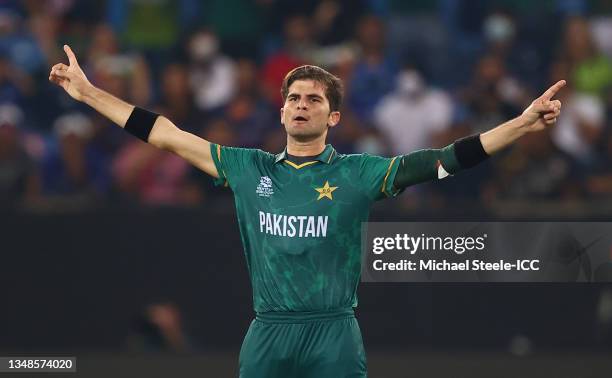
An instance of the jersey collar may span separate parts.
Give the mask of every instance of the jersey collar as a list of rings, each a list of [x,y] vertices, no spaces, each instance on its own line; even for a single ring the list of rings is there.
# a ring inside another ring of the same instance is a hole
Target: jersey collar
[[[313,158],[313,161],[318,161],[327,164],[331,164],[335,159],[337,155],[336,151],[331,144],[327,144],[324,150],[320,154]],[[287,159],[287,148],[285,147],[284,151],[276,155],[275,160],[275,164]]]

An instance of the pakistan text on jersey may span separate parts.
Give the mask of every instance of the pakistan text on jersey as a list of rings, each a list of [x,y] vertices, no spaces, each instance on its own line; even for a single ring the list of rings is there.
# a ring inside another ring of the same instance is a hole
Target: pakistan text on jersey
[[[260,232],[271,235],[289,237],[326,237],[328,221],[328,216],[307,216],[303,215],[295,216],[290,216],[259,211]]]

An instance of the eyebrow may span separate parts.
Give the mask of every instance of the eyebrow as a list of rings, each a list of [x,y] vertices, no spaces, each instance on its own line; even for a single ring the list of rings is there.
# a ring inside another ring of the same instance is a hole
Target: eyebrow
[[[311,98],[317,98],[323,100],[323,97],[317,94],[307,94],[306,97]],[[291,97],[295,97],[300,96],[299,94],[295,93],[291,93],[286,97],[290,98]]]

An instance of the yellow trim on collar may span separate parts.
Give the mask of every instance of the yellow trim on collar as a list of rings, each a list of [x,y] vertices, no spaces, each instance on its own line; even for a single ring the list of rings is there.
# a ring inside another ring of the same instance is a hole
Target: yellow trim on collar
[[[285,160],[283,161],[296,169],[300,169],[306,166],[314,164],[318,162],[319,161],[309,161],[298,165],[288,160]]]

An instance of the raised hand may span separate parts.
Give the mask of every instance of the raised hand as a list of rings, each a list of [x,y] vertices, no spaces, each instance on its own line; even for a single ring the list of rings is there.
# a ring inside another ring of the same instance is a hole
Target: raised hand
[[[64,50],[67,55],[69,62],[69,66],[62,63],[55,64],[51,69],[49,80],[54,83],[60,86],[73,98],[78,101],[82,101],[86,90],[91,87],[91,84],[80,67],[75,55],[68,45],[64,45]]]
[[[561,106],[561,101],[552,99],[562,87],[566,84],[565,80],[560,80],[543,93],[542,95],[532,102],[528,108],[523,112],[522,116],[525,123],[525,130],[529,132],[542,130],[548,126],[552,125],[556,122],[557,118],[560,114]]]

